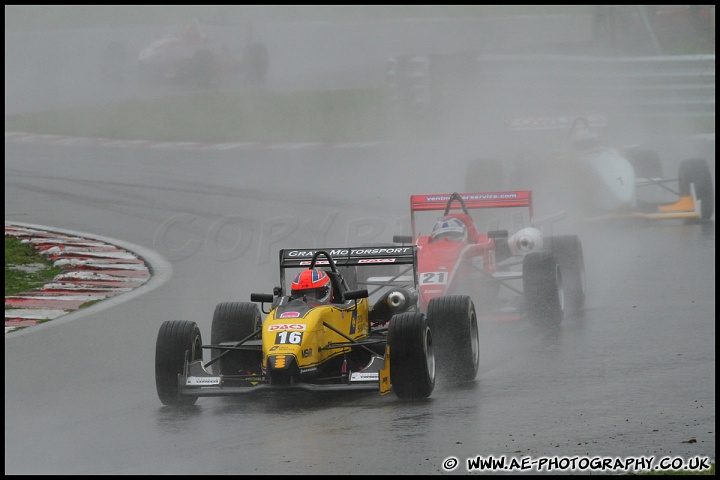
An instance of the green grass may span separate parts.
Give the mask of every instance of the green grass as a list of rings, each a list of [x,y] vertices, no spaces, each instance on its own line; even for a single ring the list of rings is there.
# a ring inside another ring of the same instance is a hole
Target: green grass
[[[64,271],[63,267],[55,267],[51,261],[37,253],[32,245],[28,243],[23,243],[16,237],[5,235],[5,296],[13,295],[38,289]],[[23,271],[15,267],[33,265],[38,269],[32,268],[33,271]]]
[[[237,141],[274,142],[314,141],[325,142],[368,141],[382,139],[387,135],[388,123],[386,117],[384,91],[380,89],[351,89],[319,92],[242,94],[221,92],[167,97],[154,100],[133,100],[99,108],[74,108],[6,119],[5,131],[30,132],[79,136],[170,141],[233,142]]]

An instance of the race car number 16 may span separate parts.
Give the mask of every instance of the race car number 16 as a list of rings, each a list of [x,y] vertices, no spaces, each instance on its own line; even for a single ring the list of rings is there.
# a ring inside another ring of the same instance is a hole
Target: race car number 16
[[[281,331],[276,334],[275,344],[301,344],[303,332],[293,331]]]
[[[420,275],[419,282],[421,285],[434,284],[443,284],[447,283],[447,272],[425,272]]]

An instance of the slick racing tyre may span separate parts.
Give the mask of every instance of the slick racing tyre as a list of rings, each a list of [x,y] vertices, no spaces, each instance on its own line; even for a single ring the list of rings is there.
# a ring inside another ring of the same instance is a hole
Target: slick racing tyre
[[[240,341],[251,335],[261,327],[262,322],[260,310],[255,303],[247,302],[225,302],[217,305],[213,315],[211,334],[211,343],[215,345]],[[255,352],[238,350],[229,351],[217,349],[211,349],[211,356],[213,360],[222,354],[222,357],[213,364],[213,372],[217,375],[232,375],[258,373],[261,366],[261,359]]]
[[[160,328],[156,343],[155,368],[156,387],[159,398],[164,405],[193,405],[197,400],[197,396],[180,396],[178,388],[178,375],[183,373],[185,364],[186,352],[190,352],[188,356],[189,361],[202,360],[203,358],[201,333],[196,323],[189,321],[165,321]]]
[[[429,302],[427,314],[435,339],[437,363],[441,378],[454,382],[467,382],[475,380],[479,367],[479,338],[477,318],[475,307],[471,297],[464,295],[450,295],[434,298]]]
[[[586,280],[584,260],[581,241],[577,235],[559,235],[550,237],[545,240],[545,245],[546,251],[555,255],[559,263],[562,277],[562,283],[564,291],[565,305],[565,313],[574,314],[580,313],[584,307],[586,295]]]
[[[430,397],[435,385],[435,362],[433,336],[424,314],[416,312],[407,312],[393,316],[389,323],[388,334],[388,343],[390,351],[390,374],[392,388],[399,399],[412,400]]]
[[[679,170],[679,187],[680,195],[689,195],[691,191],[689,185],[694,184],[697,198],[701,203],[701,220],[706,221],[710,219],[714,211],[714,193],[710,169],[707,161],[702,158],[695,158],[682,161]]]
[[[560,265],[554,254],[545,252],[533,252],[526,255],[523,260],[523,294],[526,312],[532,320],[544,324],[558,325],[562,320],[564,315],[564,301],[563,280]]]

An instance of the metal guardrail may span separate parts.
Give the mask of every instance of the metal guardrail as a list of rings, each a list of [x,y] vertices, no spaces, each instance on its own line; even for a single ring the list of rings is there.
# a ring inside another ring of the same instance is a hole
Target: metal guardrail
[[[715,117],[715,55],[666,56],[662,57],[597,57],[554,55],[475,55],[466,53],[462,54],[395,56],[389,58],[387,76],[391,107],[420,111],[430,105],[443,105],[447,108],[454,104],[471,102],[479,109],[515,110],[510,114],[531,115],[587,111],[620,117]]]

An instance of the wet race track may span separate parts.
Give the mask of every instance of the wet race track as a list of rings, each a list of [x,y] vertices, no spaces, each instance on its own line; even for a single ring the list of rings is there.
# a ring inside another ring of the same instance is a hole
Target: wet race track
[[[278,249],[390,242],[394,234],[409,234],[409,195],[420,193],[449,193],[463,188],[467,154],[444,142],[337,145],[286,145],[233,149],[144,148],[55,142],[18,142],[5,140],[5,219],[110,240],[143,256],[153,270],[153,279],[129,296],[123,295],[36,327],[5,335],[5,474],[485,474],[467,463],[480,456],[523,462],[558,460],[552,473],[565,473],[568,460],[655,458],[715,458],[715,218],[704,224],[641,221],[587,224],[561,220],[551,226],[554,234],[577,234],[582,241],[587,273],[587,300],[584,315],[566,319],[553,331],[528,322],[480,323],[481,367],[474,383],[450,387],[440,378],[430,399],[404,403],[393,394],[325,395],[291,394],[199,399],[195,406],[178,410],[163,406],[157,396],[154,377],[155,341],[164,320],[195,320],[208,343],[213,310],[220,301],[249,301],[251,292],[270,293],[278,280]],[[711,161],[715,158],[714,136],[699,154]],[[558,213],[561,203],[538,210],[540,216]],[[34,102],[59,100],[37,95]]]
[[[262,152],[204,154],[201,166],[193,152],[52,147],[6,143],[6,218],[110,237],[144,247],[159,279],[143,294],[105,309],[101,304],[83,313],[75,313],[29,331],[6,335],[6,473],[130,474],[147,473],[444,473],[443,460],[455,456],[461,461],[453,472],[467,473],[466,459],[478,456],[541,457],[714,456],[715,450],[715,224],[645,223],[567,227],[583,240],[589,293],[584,317],[566,319],[556,331],[541,330],[528,323],[480,324],[481,366],[475,384],[449,389],[440,381],[430,399],[408,404],[391,395],[327,396],[290,395],[199,400],[195,407],[178,411],[160,405],[154,386],[154,349],[158,327],[166,319],[195,320],[208,339],[213,308],[221,301],[248,301],[250,292],[269,292],[277,279],[277,248],[321,243],[345,245],[348,235],[361,238],[371,225],[378,240],[389,239],[408,214],[403,207],[413,186],[392,186],[390,180],[378,180],[371,196],[355,183],[342,195],[297,183],[303,171],[322,169],[327,184],[341,182],[349,166],[369,173],[380,158],[417,157],[432,149],[413,146],[352,151]],[[273,164],[283,164],[287,175],[278,179]],[[275,181],[273,189],[258,188],[261,182]],[[451,179],[441,181],[440,190],[450,189]]]

